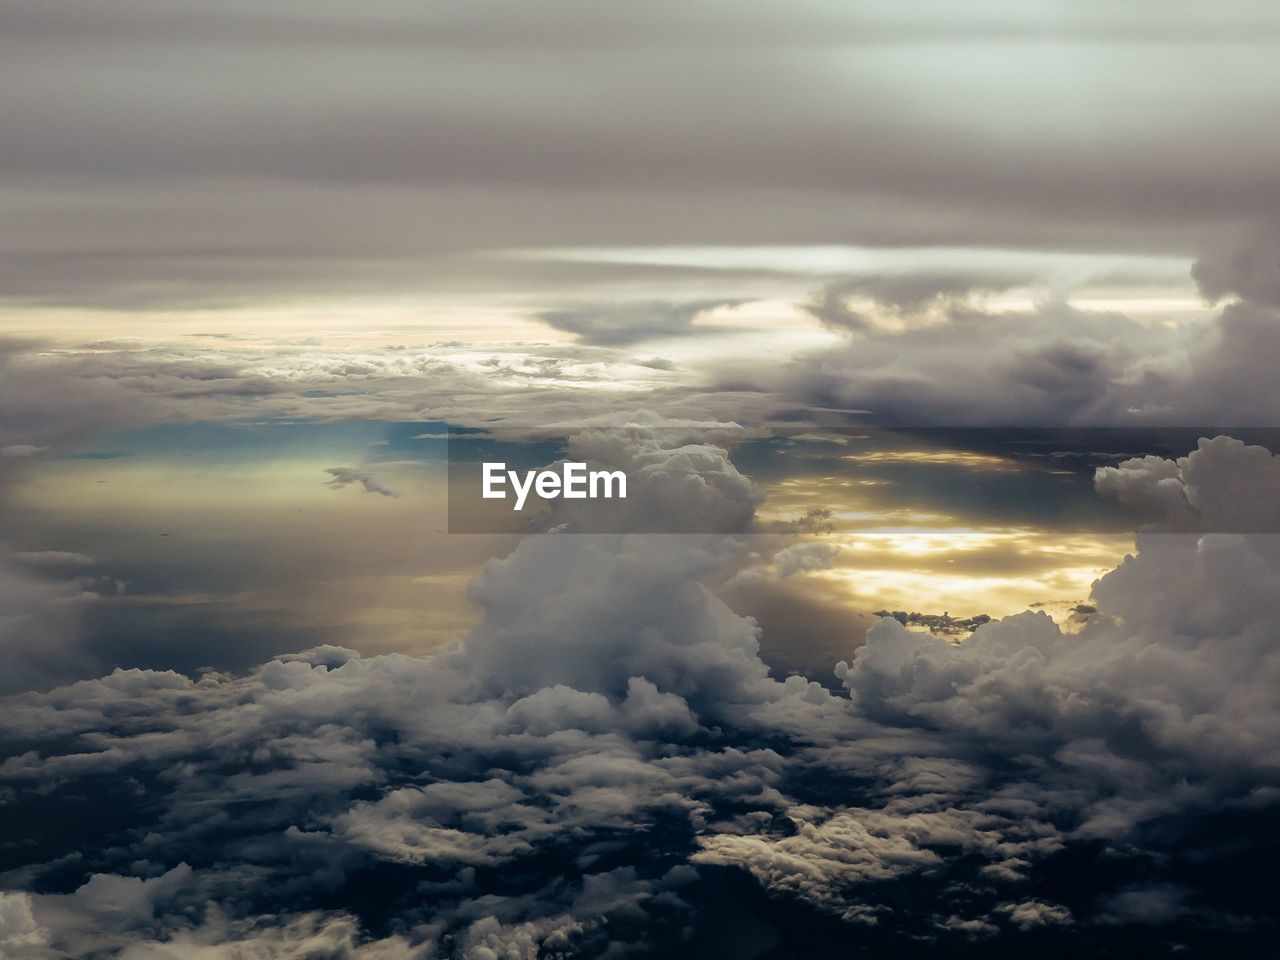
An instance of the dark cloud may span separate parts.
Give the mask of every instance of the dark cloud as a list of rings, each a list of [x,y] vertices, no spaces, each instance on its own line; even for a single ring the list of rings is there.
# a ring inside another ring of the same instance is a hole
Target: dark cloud
[[[1269,358],[1280,349],[1280,312],[1248,301],[1229,303],[1212,316],[1176,324],[1141,320],[1121,313],[1082,309],[1052,301],[1032,309],[999,312],[965,303],[943,302],[938,312],[905,317],[894,308],[878,315],[853,311],[837,292],[833,301],[805,307],[823,314],[828,325],[858,334],[849,346],[798,356],[789,364],[738,365],[718,376],[787,396],[809,409],[830,407],[861,410],[867,423],[908,425],[1069,425],[1088,426],[1161,425],[1274,426],[1280,403],[1277,382],[1270,374]]]
[[[1252,869],[1249,850],[1275,850],[1250,817],[1273,815],[1277,787],[1272,746],[1278,733],[1272,636],[1280,555],[1268,536],[1152,534],[1093,590],[1097,615],[1071,636],[1042,615],[1025,614],[980,626],[959,646],[882,619],[840,672],[847,699],[800,678],[772,680],[759,656],[759,626],[726,608],[701,583],[734,567],[745,543],[734,537],[538,536],[486,567],[470,591],[483,617],[459,644],[432,657],[362,657],[334,645],[280,658],[239,676],[131,670],[3,702],[5,804],[20,815],[41,814],[23,846],[5,849],[0,939],[11,956],[184,956],[203,948],[287,956],[304,944],[341,957],[498,956],[544,951],[681,956],[681,933],[726,915],[698,916],[722,870],[748,877],[770,897],[765,921],[776,944],[834,949],[948,950],[978,938],[986,956],[1025,956],[1028,936],[1051,930],[1059,948],[1085,954],[1123,943],[1151,953],[1175,936],[1198,952],[1256,953],[1274,932],[1266,909],[1212,876]],[[1261,465],[1216,443],[1194,453],[1223,467],[1202,475],[1205,496],[1256,489]],[[110,815],[72,829],[59,826],[93,796]],[[778,565],[806,565],[794,549]]]
[[[1255,230],[1237,237],[1233,242],[1220,244],[1203,253],[1193,266],[1192,275],[1205,298],[1215,301],[1234,295],[1259,306],[1280,309],[1280,226],[1273,224],[1270,229]]]
[[[46,453],[61,443],[82,437],[90,432],[139,421],[139,413],[126,391],[108,379],[79,376],[41,343],[0,337],[0,480],[13,463]]]
[[[91,675],[104,666],[86,647],[79,629],[83,611],[119,588],[118,583],[94,567],[93,558],[67,550],[17,549],[0,539],[0,645],[8,662],[0,675],[0,692],[8,693]],[[128,392],[117,383],[76,376],[47,354],[39,342],[0,339],[0,515],[5,521],[0,536],[7,535],[9,526],[22,523],[23,511],[9,504],[13,487],[35,462],[92,433],[135,422],[145,414],[129,400]]]
[[[1040,425],[1142,422],[1129,408],[1153,392],[1132,383],[1134,370],[1152,358],[1167,359],[1175,352],[1176,336],[1165,329],[1153,329],[1122,315],[1080,311],[1063,304],[1049,304],[1033,312],[995,313],[975,310],[899,330],[883,330],[869,323],[858,327],[862,335],[847,347],[827,350],[783,367],[763,367],[749,375],[763,386],[807,400],[807,404],[867,410],[870,422],[907,425]]]
[[[101,591],[114,592],[114,583],[100,579],[88,558],[81,559],[70,553],[62,557],[11,551],[0,543],[0,644],[7,662],[0,676],[0,694],[12,693],[90,675],[104,666],[86,648],[79,628],[83,609],[99,600]]]
[[[542,312],[537,317],[554,328],[577,335],[581,342],[609,346],[625,345],[649,339],[687,335],[698,331],[693,325],[698,316],[720,307],[737,305],[732,301],[706,301],[691,303],[660,303],[654,302]]]

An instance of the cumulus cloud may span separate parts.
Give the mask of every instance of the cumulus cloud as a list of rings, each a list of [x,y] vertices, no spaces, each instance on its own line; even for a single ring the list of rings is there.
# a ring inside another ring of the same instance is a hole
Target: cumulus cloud
[[[844,550],[840,545],[817,540],[798,543],[784,548],[773,555],[774,567],[779,577],[785,578],[801,573],[829,569]]]
[[[1005,818],[973,810],[921,809],[918,803],[894,800],[881,809],[834,809],[798,807],[788,813],[795,821],[795,832],[781,836],[713,834],[702,839],[692,862],[735,866],[749,871],[768,891],[802,899],[849,922],[875,924],[880,910],[866,895],[868,885],[941,868],[944,862],[943,848],[1001,859],[1018,847],[1013,837],[1034,837],[1046,827],[1034,821],[1017,826]]]
[[[663,691],[679,694],[696,710],[718,711],[734,702],[755,700],[767,674],[758,656],[758,627],[731,612],[699,582],[732,560],[734,545],[714,536],[631,536],[621,537],[542,537],[522,544],[507,559],[490,561],[469,589],[469,596],[487,612],[458,651],[452,653],[488,690],[526,695],[558,682],[578,690],[619,698],[627,694],[632,676],[646,678]]]
[[[4,801],[17,816],[35,805],[59,823],[89,790],[114,817],[79,832],[39,831],[5,875],[1,936],[35,959],[90,952],[149,958],[245,948],[270,956],[308,948],[343,957],[518,956],[541,950],[596,955],[625,948],[670,956],[697,919],[714,871],[739,871],[766,893],[781,937],[835,922],[846,945],[868,929],[880,937],[984,938],[997,956],[1003,939],[1045,929],[1077,946],[1120,923],[1133,938],[1156,917],[1212,928],[1223,943],[1248,953],[1263,929],[1194,910],[1196,878],[1181,873],[1175,898],[1160,872],[1183,856],[1230,865],[1233,817],[1270,814],[1280,790],[1274,642],[1280,552],[1267,536],[1143,534],[1135,554],[1094,586],[1095,617],[1070,636],[1040,613],[990,622],[956,645],[884,618],[839,672],[847,698],[798,677],[774,681],[758,656],[759,630],[702,585],[738,564],[740,536],[533,536],[483,570],[470,591],[481,619],[456,645],[431,657],[364,657],[334,646],[272,661],[243,676],[120,670],[99,679],[1,700]],[[1202,475],[1205,497],[1267,466],[1227,449],[1227,468]],[[1209,840],[1187,825],[1210,821]]]
[[[1280,531],[1280,457],[1263,447],[1222,435],[1199,440],[1196,451],[1174,460],[1153,456],[1125,460],[1114,467],[1097,468],[1094,485],[1100,492],[1127,504],[1148,508],[1156,514],[1153,529],[1256,533]]]
[[[648,541],[554,537],[529,541],[505,565],[488,570],[474,592],[487,616],[458,649],[433,658],[385,657],[366,660],[333,648],[268,664],[246,678],[123,671],[42,697],[30,695],[9,702],[13,740],[36,748],[8,750],[0,775],[8,783],[74,782],[114,764],[142,795],[166,795],[169,813],[129,846],[127,857],[63,895],[33,895],[32,914],[50,950],[78,951],[88,930],[99,926],[96,943],[202,942],[220,905],[241,920],[248,903],[232,890],[274,881],[282,893],[339,884],[345,871],[406,863],[427,871],[413,883],[439,884],[432,920],[415,926],[414,943],[455,935],[476,958],[504,943],[553,944],[563,936],[589,939],[606,916],[647,924],[680,905],[666,890],[670,858],[629,854],[635,866],[608,868],[618,855],[605,841],[644,823],[685,836],[718,798],[775,805],[770,789],[785,761],[772,750],[697,744],[712,718],[795,690],[769,682],[754,650],[755,630],[690,580],[713,560],[715,550],[695,550],[682,567]],[[584,858],[566,876],[495,887],[497,865],[546,856]],[[175,849],[219,851],[218,864],[146,878],[127,874]],[[64,735],[98,744],[82,755],[42,755],[54,726]],[[211,809],[238,802],[255,811],[233,823]],[[640,600],[665,586],[682,597],[658,607]],[[97,904],[128,901],[104,926]],[[147,733],[158,713],[167,716],[159,740]],[[172,781],[165,770],[192,762],[188,775]],[[529,581],[529,572],[560,577],[560,584]],[[538,591],[548,596],[541,613],[528,606]],[[601,843],[601,868],[593,868],[592,843]],[[491,871],[468,881],[464,867]]]
[[[760,488],[733,464],[728,447],[732,440],[749,432],[737,426],[632,425],[618,427],[589,428],[574,433],[568,438],[566,459],[588,463],[588,469],[622,470],[628,479],[626,500],[552,500],[549,522],[566,530],[593,532],[658,532],[725,533],[745,531],[753,523],[755,511],[765,498]]]

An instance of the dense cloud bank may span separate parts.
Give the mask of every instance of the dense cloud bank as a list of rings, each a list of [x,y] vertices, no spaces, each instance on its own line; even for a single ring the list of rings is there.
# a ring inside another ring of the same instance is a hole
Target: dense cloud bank
[[[806,307],[849,336],[850,344],[803,358],[781,368],[764,366],[734,375],[772,392],[804,398],[809,406],[860,410],[873,423],[910,425],[1037,426],[1166,425],[1273,426],[1280,399],[1270,359],[1280,353],[1280,313],[1273,305],[1234,299],[1211,316],[1181,323],[1150,322],[1120,313],[1078,309],[1065,302],[1048,302],[1031,310],[993,311],[964,297],[930,301],[924,314],[878,300],[856,310],[844,301],[841,287],[823,293],[821,302]]]
[[[0,196],[10,228],[0,240],[0,284],[13,302],[134,308],[225,304],[297,296],[416,294],[460,282],[489,295],[510,271],[468,253],[511,246],[843,243],[1189,253],[1206,231],[1276,213],[1277,146],[1267,123],[1276,17],[1246,0],[1211,5],[1028,3],[800,3],[750,12],[722,0],[606,8],[576,0],[421,7],[396,0],[371,0],[354,13],[333,2],[222,3],[50,0],[4,8],[0,44],[8,129],[0,154]]]
[[[514,957],[698,952],[728,927],[742,933],[737,955],[835,955],[856,948],[904,957],[929,948],[984,955],[1123,951],[1125,955],[1260,955],[1275,946],[1275,916],[1257,872],[1279,846],[1271,821],[1280,795],[1277,623],[1280,547],[1270,535],[1146,533],[1133,556],[1094,585],[1096,611],[1078,634],[1065,634],[1046,616],[1029,613],[984,625],[958,646],[883,619],[838,670],[847,698],[800,678],[772,679],[759,656],[759,627],[732,612],[702,584],[738,562],[742,537],[538,536],[485,567],[470,589],[484,616],[460,643],[433,657],[363,657],[333,646],[271,661],[246,676],[119,670],[107,677],[0,701],[5,757],[0,770],[6,819],[27,825],[1,850],[0,946],[11,957]],[[1266,464],[1223,439],[1190,455],[1239,495],[1266,488]]]
[[[1273,358],[1280,355],[1280,301],[1277,297],[1277,231],[1272,228],[1240,232],[1231,240],[1208,244],[1191,271],[1205,301],[1225,303],[1212,314],[1195,318],[1143,317],[1105,310],[1077,308],[1066,298],[1049,293],[1034,309],[993,309],[988,295],[1018,286],[1018,279],[976,270],[850,276],[830,282],[801,307],[828,327],[848,336],[848,346],[820,352],[777,369],[771,365],[734,373],[735,377],[784,395],[804,398],[808,406],[860,410],[871,422],[910,425],[1064,425],[1273,426],[1280,399]]]

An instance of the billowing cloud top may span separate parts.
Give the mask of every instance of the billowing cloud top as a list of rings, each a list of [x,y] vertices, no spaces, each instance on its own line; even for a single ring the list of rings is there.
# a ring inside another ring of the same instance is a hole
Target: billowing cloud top
[[[1280,776],[1272,746],[1280,732],[1274,647],[1280,550],[1267,535],[1148,535],[1137,553],[1094,585],[1096,612],[1077,636],[1038,613],[988,623],[958,647],[883,619],[839,672],[847,698],[800,679],[773,680],[758,655],[758,626],[732,612],[699,582],[732,564],[744,542],[729,537],[558,536],[530,538],[480,574],[470,592],[483,617],[458,645],[432,657],[366,657],[332,646],[274,660],[242,677],[120,670],[105,678],[3,701],[6,802],[21,815],[67,817],[90,797],[111,815],[85,831],[40,832],[11,859],[0,917],[0,941],[12,957],[103,955],[163,957],[245,950],[282,958],[304,941],[337,957],[520,956],[539,949],[591,954],[621,947],[677,954],[711,909],[718,869],[746,870],[773,899],[772,935],[792,937],[815,923],[851,924],[946,947],[1004,934],[989,950],[1023,950],[1037,932],[1051,928],[1082,949],[1119,923],[1143,944],[1145,924],[1251,950],[1268,936],[1265,917],[1226,908],[1183,859],[1227,869],[1241,850],[1224,841],[1273,808]],[[1219,439],[1190,456],[1200,497],[1258,488],[1270,466]],[[907,885],[932,906],[907,908],[891,891]],[[1067,863],[1092,864],[1087,885],[1065,881]],[[356,894],[372,884],[376,903]]]

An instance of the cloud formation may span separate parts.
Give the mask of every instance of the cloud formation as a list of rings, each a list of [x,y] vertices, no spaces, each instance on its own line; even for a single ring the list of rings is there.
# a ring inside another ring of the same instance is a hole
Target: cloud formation
[[[552,502],[548,522],[565,532],[729,533],[746,531],[753,524],[755,511],[765,498],[762,489],[733,465],[728,448],[734,440],[744,438],[749,432],[735,424],[648,425],[634,422],[622,427],[590,427],[569,435],[566,458],[588,463],[588,469],[622,470],[627,478],[627,498],[617,501],[560,499]]]
[[[996,293],[1018,285],[1026,280],[1012,276],[926,272],[909,272],[900,274],[873,274],[851,277],[829,283],[809,302],[801,308],[830,329],[853,334],[871,333],[884,329],[897,330],[910,325],[935,324],[970,310],[969,297],[981,293]],[[866,301],[870,307],[855,309],[849,303],[854,298]]]
[[[548,311],[538,314],[539,319],[556,329],[575,334],[581,342],[607,346],[623,346],[646,340],[697,333],[694,322],[698,317],[717,308],[736,305],[733,301],[702,301],[690,303],[671,303],[645,302],[567,310]]]
[[[1094,485],[1102,493],[1134,506],[1153,508],[1158,514],[1154,529],[1252,533],[1280,533],[1280,458],[1261,446],[1247,444],[1228,436],[1200,439],[1196,450],[1175,460],[1152,456],[1126,460],[1113,467],[1097,468]]]
[[[1222,838],[1273,812],[1280,780],[1272,746],[1280,732],[1273,636],[1280,551],[1267,535],[1143,534],[1136,553],[1094,586],[1097,615],[1071,636],[1040,613],[985,623],[958,646],[884,618],[839,671],[847,698],[798,677],[773,680],[759,657],[759,626],[729,610],[702,582],[732,568],[744,544],[738,537],[540,536],[486,566],[470,591],[482,619],[457,645],[432,657],[366,657],[332,646],[274,660],[243,676],[129,671],[0,702],[6,741],[0,777],[14,813],[40,808],[59,824],[90,794],[113,816],[72,833],[39,830],[1,875],[0,941],[20,959],[75,955],[176,957],[200,947],[287,956],[307,945],[339,957],[518,956],[537,949],[594,955],[624,948],[674,956],[695,932],[718,870],[743,871],[770,897],[772,930],[783,939],[828,928],[839,941],[966,943],[973,938],[1020,956],[1032,931],[1053,929],[1084,950],[1119,927],[1131,938],[1207,936],[1246,954],[1269,936],[1268,919],[1196,880],[1206,863],[1228,870],[1243,853]],[[1190,455],[1217,464],[1198,481],[1206,502],[1264,479],[1268,465],[1217,440]]]
[[[211,306],[309,295],[424,294],[470,271],[468,292],[493,290],[507,270],[469,257],[472,251],[514,246],[833,243],[1192,252],[1207,230],[1275,215],[1276,146],[1260,122],[1275,22],[1247,1],[1170,13],[1147,2],[1097,10],[1056,2],[1034,8],[999,2],[961,9],[928,1],[888,9],[865,0],[835,7],[816,0],[749,15],[717,0],[691,8],[666,2],[619,14],[560,0],[532,15],[516,3],[485,10],[425,10],[378,0],[353,17],[327,4],[285,3],[269,14],[237,1],[210,11],[135,0],[105,8],[75,0],[4,11],[3,83],[10,122],[0,166],[7,223],[0,279],[12,302],[127,307]]]

